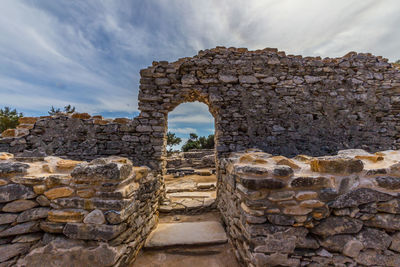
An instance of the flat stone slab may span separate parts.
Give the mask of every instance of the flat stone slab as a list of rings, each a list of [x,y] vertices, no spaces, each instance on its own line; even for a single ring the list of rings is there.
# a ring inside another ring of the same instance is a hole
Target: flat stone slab
[[[177,192],[175,193],[168,193],[168,197],[183,198],[215,198],[215,193],[213,192]]]
[[[202,222],[169,223],[160,223],[147,239],[145,244],[145,248],[157,248],[174,246],[185,245],[200,245],[221,244],[227,242],[227,236],[224,229],[220,223],[215,221],[206,221]]]

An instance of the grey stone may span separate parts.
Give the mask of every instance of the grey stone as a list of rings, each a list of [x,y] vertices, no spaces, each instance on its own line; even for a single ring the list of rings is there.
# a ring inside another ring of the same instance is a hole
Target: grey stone
[[[63,228],[64,230],[65,223],[59,223],[53,222],[41,221],[40,224],[40,229],[44,231],[44,232],[51,233],[63,233]]]
[[[38,222],[25,222],[27,223],[18,224],[7,229],[1,232],[0,233],[0,238],[3,237],[18,235],[25,234],[29,233],[36,232],[40,231],[39,224]]]
[[[273,239],[269,238],[265,243],[265,245],[257,246],[254,249],[255,252],[270,253],[278,252],[281,253],[293,253],[294,250],[296,246],[296,237],[287,237],[289,238],[281,239]]]
[[[156,228],[149,236],[146,241],[145,246],[146,248],[165,247],[180,245],[206,245],[226,243],[227,241],[227,236],[221,224],[215,221],[205,221],[201,222],[194,222],[172,223],[159,223]]]
[[[335,208],[356,207],[360,205],[368,203],[373,202],[387,201],[393,198],[392,196],[384,193],[379,192],[375,190],[367,188],[359,188],[348,193],[340,196],[330,205],[330,207]]]
[[[9,184],[4,186],[0,186],[0,203],[10,202],[11,201],[19,199],[30,199],[36,197],[36,195],[32,190],[32,189],[23,185],[15,184]]]
[[[18,214],[2,213],[0,213],[0,225],[7,224],[9,224],[15,222],[15,221],[18,216]]]
[[[43,233],[31,233],[33,234],[20,235],[15,237],[12,241],[12,243],[30,243],[35,242],[39,240],[43,237]]]
[[[343,254],[346,256],[350,257],[355,258],[359,255],[360,251],[364,248],[363,243],[357,240],[349,240],[351,241],[347,242],[343,249]]]
[[[0,162],[0,176],[11,174],[22,174],[26,173],[29,166],[28,164],[17,162]]]
[[[10,244],[0,245],[0,263],[3,262],[4,262],[18,255],[24,254],[28,252],[30,247],[30,244],[24,243],[18,243],[14,244]]]
[[[400,215],[397,215],[380,213],[379,214],[375,214],[370,220],[364,221],[364,224],[371,227],[380,228],[391,231],[399,231],[400,229]]]
[[[362,229],[363,223],[359,220],[347,217],[329,217],[319,222],[321,223],[311,229],[312,233],[322,236],[327,236],[341,234],[352,234],[357,233]]]
[[[225,83],[235,83],[239,80],[238,79],[236,76],[224,74],[219,74],[218,76],[219,80],[220,80]]]
[[[293,179],[293,181],[291,182],[291,186],[295,188],[301,188],[314,187],[314,188],[329,187],[330,185],[330,181],[328,178],[324,177],[300,177]]]
[[[38,202],[40,206],[41,206],[45,207],[50,206],[50,202],[49,198],[48,200],[46,196],[42,195],[41,195],[36,198],[36,202]]]
[[[253,177],[239,177],[239,182],[245,187],[252,190],[263,189],[280,189],[285,187],[286,186],[286,182],[282,181],[283,180],[273,178]]]
[[[48,208],[44,208],[40,207],[42,208],[38,208],[27,210],[23,212],[18,216],[17,221],[19,223],[24,222],[37,220],[47,218],[48,213],[50,209]]]
[[[273,171],[273,174],[277,176],[284,177],[289,176],[293,174],[293,169],[291,167],[287,166],[276,166]]]
[[[400,232],[397,232],[391,236],[392,242],[389,248],[394,251],[399,252],[400,252]]]
[[[106,222],[105,217],[102,211],[98,210],[94,210],[85,216],[85,217],[83,221],[84,223],[89,224],[103,224]]]
[[[291,216],[278,214],[270,214],[272,215],[267,215],[268,220],[273,224],[278,225],[292,225],[295,223],[295,219]]]
[[[95,224],[73,223],[67,223],[63,230],[64,235],[70,238],[77,239],[90,240],[107,241],[112,239],[116,237],[126,229],[127,225],[124,223],[117,225],[99,225]]]
[[[380,176],[375,178],[376,181],[379,186],[388,189],[393,190],[400,189],[400,178],[396,177],[382,176]]]
[[[100,267],[115,266],[118,259],[127,251],[125,246],[112,247],[105,243],[99,243],[89,247],[83,243],[76,240],[69,240],[57,239],[52,241],[47,245],[33,249],[29,254],[19,260],[16,265],[18,267],[22,267],[26,266],[33,267],[42,267],[45,262],[47,266],[68,267],[72,266],[79,267],[95,266]]]
[[[335,235],[329,236],[319,241],[320,245],[322,246],[329,251],[334,252],[342,252],[345,245],[350,241],[354,239],[355,238],[351,235],[347,234],[337,234],[339,235]]]
[[[240,75],[239,78],[239,82],[244,84],[248,83],[249,84],[254,84],[259,82],[259,81],[255,76],[247,75],[248,76],[244,75]]]
[[[104,165],[98,164],[91,165],[89,164],[81,164],[74,168],[75,169],[71,172],[71,176],[75,179],[80,180],[80,179],[93,181],[94,180],[123,180],[127,178],[131,173],[132,169],[132,165],[128,164],[109,163]]]
[[[365,248],[369,248],[379,250],[386,250],[389,246],[391,243],[391,237],[384,231],[376,229],[366,227],[365,226],[361,232],[357,235],[357,239],[360,240]]]
[[[39,205],[38,204],[38,203],[34,201],[30,200],[20,199],[22,200],[16,200],[12,202],[6,204],[2,209],[3,212],[21,212],[26,210],[31,209]]]

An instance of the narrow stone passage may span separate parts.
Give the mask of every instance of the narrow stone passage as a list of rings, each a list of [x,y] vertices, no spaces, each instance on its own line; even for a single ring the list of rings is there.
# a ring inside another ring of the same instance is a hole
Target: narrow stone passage
[[[190,168],[176,168],[169,174],[164,177],[166,188],[166,199],[160,207],[159,212],[160,212],[159,223],[147,239],[143,249],[140,252],[136,260],[131,267],[141,266],[146,267],[185,267],[189,266],[196,267],[234,267],[239,266],[236,260],[233,249],[229,243],[220,215],[216,208],[215,202],[216,198],[216,182],[215,169],[211,168]]]
[[[131,267],[143,266],[144,267],[185,267],[189,266],[198,267],[218,267],[222,266],[237,267],[241,266],[237,263],[232,246],[228,243],[226,234],[221,222],[219,213],[215,211],[194,215],[161,215],[159,224],[149,237],[144,247]]]

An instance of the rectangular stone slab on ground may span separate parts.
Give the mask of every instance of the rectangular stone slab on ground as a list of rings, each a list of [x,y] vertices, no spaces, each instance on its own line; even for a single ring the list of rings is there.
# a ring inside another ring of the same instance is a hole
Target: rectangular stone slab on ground
[[[156,228],[149,236],[145,244],[145,248],[157,248],[184,245],[202,245],[219,244],[227,242],[227,236],[224,229],[220,223],[215,221],[205,221],[201,222],[172,223],[160,223]]]

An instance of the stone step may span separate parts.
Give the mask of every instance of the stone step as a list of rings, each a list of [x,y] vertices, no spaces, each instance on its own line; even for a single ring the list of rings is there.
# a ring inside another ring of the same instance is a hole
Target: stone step
[[[202,222],[194,222],[172,223],[160,223],[147,239],[145,244],[145,248],[162,248],[174,246],[195,246],[219,244],[226,243],[227,241],[227,236],[224,229],[220,223],[215,221],[204,221]]]
[[[169,193],[168,192],[167,197],[180,198],[215,198],[215,192],[201,191],[195,191],[193,192],[183,192]]]

